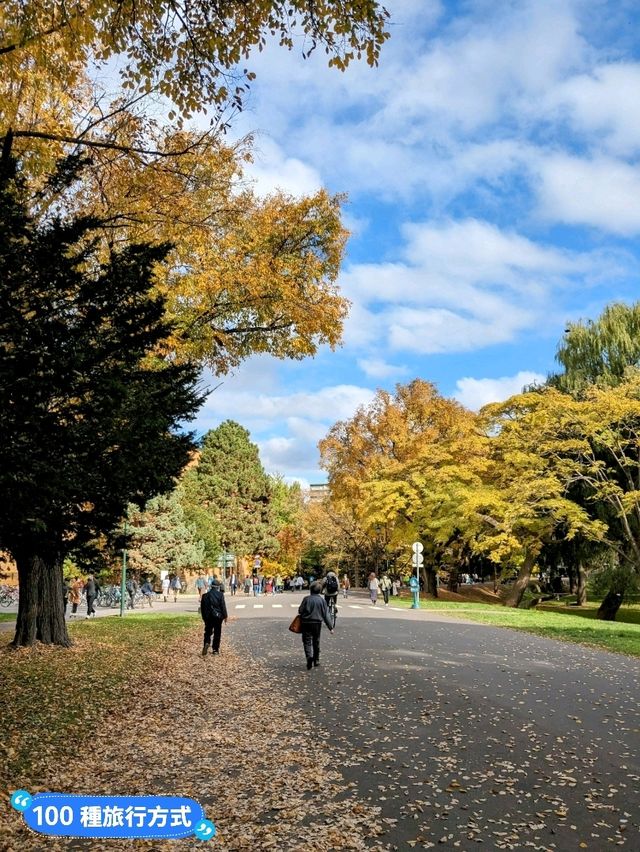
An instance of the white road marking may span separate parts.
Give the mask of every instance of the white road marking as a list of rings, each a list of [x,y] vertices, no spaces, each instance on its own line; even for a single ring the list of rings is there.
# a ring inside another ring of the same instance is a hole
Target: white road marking
[[[235,609],[241,609],[245,608],[245,604],[236,604],[235,607]]]
[[[358,605],[352,605],[354,604],[350,605],[349,604],[349,608],[356,609],[361,609],[362,607]]]
[[[264,605],[262,604],[254,604],[253,606],[254,610],[256,608],[264,608]]]
[[[298,608],[299,605],[294,603],[289,605],[293,608]]]
[[[406,611],[402,608],[392,607],[389,608],[392,610],[398,612],[402,612]]]
[[[273,604],[272,607],[275,608],[282,608],[283,605],[281,604]]]

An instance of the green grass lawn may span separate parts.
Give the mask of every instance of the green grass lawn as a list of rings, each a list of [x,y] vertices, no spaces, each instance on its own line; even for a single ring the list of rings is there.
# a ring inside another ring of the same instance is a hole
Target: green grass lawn
[[[616,622],[599,621],[595,618],[599,603],[595,602],[583,607],[571,607],[561,602],[550,602],[536,609],[528,610],[507,608],[498,604],[486,604],[470,602],[455,602],[420,600],[421,610],[441,611],[462,618],[499,627],[506,627],[564,641],[579,643],[633,656],[640,656],[640,608],[636,605],[620,608]],[[391,606],[411,607],[411,599],[391,598]]]
[[[551,638],[588,645],[620,653],[640,657],[640,624],[634,623],[600,621],[593,618],[574,617],[580,613],[567,614],[562,612],[555,612],[513,609],[504,607],[495,607],[490,611],[476,611],[467,605],[464,611],[459,611],[460,616],[474,621],[502,627],[506,627]]]
[[[140,684],[152,677],[173,638],[199,623],[195,615],[147,614],[143,616],[130,615],[125,619],[105,618],[68,624],[69,633],[75,643],[71,649],[41,646],[28,649],[11,650],[8,645],[14,635],[10,632],[0,634],[0,667],[2,671],[3,687],[0,691],[0,717],[3,721],[0,743],[0,766],[6,766],[8,777],[14,788],[38,777],[44,763],[66,759],[82,759],[80,752],[90,747],[97,733],[112,730],[111,714],[127,700],[133,700]]]
[[[0,612],[0,622],[8,622],[15,621],[17,617],[15,611],[14,613]]]

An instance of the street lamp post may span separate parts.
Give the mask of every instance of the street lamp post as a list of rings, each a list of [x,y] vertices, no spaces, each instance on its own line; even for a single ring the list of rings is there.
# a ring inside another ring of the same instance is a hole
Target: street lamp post
[[[125,608],[126,584],[127,560],[127,534],[128,530],[127,525],[127,521],[125,518],[124,525],[124,534],[123,553],[122,564],[121,587],[120,612],[120,617],[124,616]]]

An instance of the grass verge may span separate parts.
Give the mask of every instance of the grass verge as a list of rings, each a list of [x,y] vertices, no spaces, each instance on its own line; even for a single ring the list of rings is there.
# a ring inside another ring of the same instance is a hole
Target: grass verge
[[[600,621],[593,618],[575,617],[578,613],[549,612],[543,611],[513,609],[504,607],[476,607],[465,605],[450,610],[448,614],[457,615],[466,619],[499,627],[506,627],[533,634],[568,642],[577,643],[633,656],[640,657],[640,624]]]
[[[4,612],[0,614],[0,622],[11,622],[11,621],[15,622],[17,616],[15,612],[10,612],[8,613]]]
[[[112,617],[70,624],[68,631],[75,644],[69,649],[38,645],[28,649],[10,650],[11,632],[0,634],[0,663],[4,685],[0,693],[0,718],[4,719],[0,743],[0,767],[5,767],[7,775],[0,771],[4,788],[37,790],[37,779],[46,775],[47,764],[90,756],[97,745],[98,733],[110,732],[109,718],[111,713],[135,697],[136,692],[149,680],[166,657],[167,647],[174,638],[197,623],[193,615],[159,615],[129,616],[123,621]]]

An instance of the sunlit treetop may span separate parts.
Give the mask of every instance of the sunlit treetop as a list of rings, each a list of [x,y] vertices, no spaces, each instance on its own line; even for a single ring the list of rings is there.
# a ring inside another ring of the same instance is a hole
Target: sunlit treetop
[[[299,46],[304,57],[319,47],[325,49],[329,65],[342,70],[354,59],[364,58],[370,66],[377,64],[380,50],[387,37],[388,12],[375,0],[173,0],[30,0],[9,0],[0,6],[0,64],[3,80],[17,83],[28,73],[69,83],[75,69],[91,59],[102,65],[113,60],[125,89],[162,95],[185,117],[212,105],[220,106],[231,102],[240,108],[245,88],[255,75],[243,65],[253,50],[263,50],[270,38],[289,50]]]

